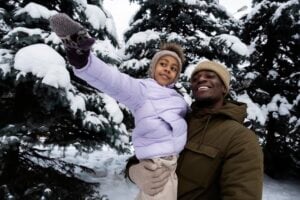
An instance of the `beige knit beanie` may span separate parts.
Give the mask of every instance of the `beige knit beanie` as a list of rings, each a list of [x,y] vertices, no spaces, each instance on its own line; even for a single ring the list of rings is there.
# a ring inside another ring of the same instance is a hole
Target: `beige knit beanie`
[[[206,70],[215,72],[223,82],[226,88],[226,95],[229,91],[230,85],[230,73],[227,68],[223,65],[219,63],[212,61],[206,60],[201,62],[196,66],[191,75],[191,79],[197,72],[201,71]]]

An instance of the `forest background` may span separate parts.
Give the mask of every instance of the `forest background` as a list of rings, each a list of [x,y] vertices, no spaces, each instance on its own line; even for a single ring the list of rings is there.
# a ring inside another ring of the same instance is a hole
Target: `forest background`
[[[189,87],[189,75],[199,61],[206,59],[216,60],[226,65],[233,75],[230,95],[232,99],[244,102],[248,104],[246,126],[256,132],[264,152],[266,180],[274,180],[280,185],[274,189],[266,187],[264,199],[275,193],[277,199],[296,199],[299,195],[299,185],[294,183],[288,193],[285,187],[286,180],[298,183],[300,175],[299,171],[300,153],[299,149],[300,133],[300,11],[300,4],[298,0],[253,0],[247,10],[232,14],[217,0],[160,0],[129,0],[136,5],[134,10],[127,11],[133,15],[127,28],[121,38],[110,10],[105,8],[103,0],[55,0],[51,1],[33,0],[0,0],[0,11],[0,166],[0,199],[133,199],[136,187],[125,180],[122,175],[122,170],[128,157],[133,154],[130,132],[134,126],[132,116],[126,107],[100,91],[96,90],[74,76],[72,68],[66,60],[62,44],[58,37],[50,30],[48,18],[58,12],[64,12],[85,26],[97,40],[92,52],[106,62],[133,77],[145,78],[150,60],[161,41],[178,42],[184,47],[187,60],[177,85],[189,104],[193,101]]]

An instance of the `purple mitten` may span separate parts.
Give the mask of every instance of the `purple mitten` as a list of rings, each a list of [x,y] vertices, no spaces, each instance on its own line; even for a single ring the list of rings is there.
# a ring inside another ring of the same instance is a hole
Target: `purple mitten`
[[[51,29],[60,37],[65,47],[67,55],[69,61],[74,67],[79,68],[83,67],[87,64],[88,60],[89,53],[92,46],[95,42],[95,39],[90,36],[83,26],[73,20],[67,15],[63,13],[58,14],[54,15],[49,19]]]

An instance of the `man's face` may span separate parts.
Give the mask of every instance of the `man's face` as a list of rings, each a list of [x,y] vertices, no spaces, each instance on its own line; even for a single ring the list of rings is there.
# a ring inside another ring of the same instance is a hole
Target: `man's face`
[[[223,103],[224,96],[226,92],[226,89],[222,81],[216,73],[212,71],[202,70],[204,71],[200,71],[193,75],[191,79],[191,87],[193,94],[194,98],[200,103],[205,102],[205,103],[214,104],[222,101]]]

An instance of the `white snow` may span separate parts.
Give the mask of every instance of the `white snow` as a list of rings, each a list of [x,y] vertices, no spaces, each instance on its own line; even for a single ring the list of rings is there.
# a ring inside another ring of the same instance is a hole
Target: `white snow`
[[[283,102],[282,101],[279,107],[279,114],[282,115],[290,115],[290,111],[292,107],[292,105],[288,103],[288,102],[285,98]]]
[[[286,115],[290,115],[290,111],[292,107],[292,106],[285,97],[284,97],[279,94],[275,94],[277,95],[274,95],[271,101],[267,106],[269,112],[278,112],[278,114],[283,116]]]
[[[174,32],[172,32],[168,34],[167,41],[175,41],[173,40],[179,41],[184,43],[185,41],[186,43],[186,39],[181,36],[178,34]]]
[[[71,92],[67,92],[67,99],[68,99],[70,103],[70,107],[73,112],[73,115],[75,115],[78,110],[83,111],[87,110],[86,109],[85,100],[85,98],[79,95],[75,95]]]
[[[219,0],[219,3],[226,8],[227,12],[231,14],[234,17],[238,19],[245,15],[246,14],[250,12],[251,8],[252,0]]]
[[[185,0],[184,2],[189,5],[195,5],[199,3],[199,0]],[[182,2],[182,1],[181,0],[181,2]]]
[[[119,39],[117,33],[116,29],[115,24],[112,18],[107,18],[106,21],[106,25],[105,23],[106,29],[112,36],[118,40]]]
[[[4,39],[11,37],[11,35],[16,33],[19,32],[23,32],[29,35],[30,36],[35,35],[39,35],[43,36],[43,35],[45,36],[49,34],[43,31],[43,30],[39,28],[32,28],[34,29],[29,28],[21,27],[17,27],[15,28],[9,32],[4,37]],[[18,39],[17,37],[16,39]]]
[[[146,30],[148,31],[140,32],[136,33],[132,35],[132,37],[127,41],[126,46],[130,46],[132,45],[134,46],[135,44],[142,43],[146,43],[148,41],[155,40],[159,40],[159,32],[158,32],[151,30]]]
[[[105,27],[106,21],[106,17],[104,13],[98,6],[94,5],[87,5],[85,12],[86,15],[90,24],[94,27],[93,28],[97,30],[102,29]]]
[[[11,27],[9,27],[11,26],[7,24],[3,18],[1,18],[0,21],[0,26],[2,31],[7,32],[9,31]],[[5,10],[2,8],[0,8],[0,14],[2,17],[5,13]]]
[[[188,65],[186,68],[184,72],[184,75],[189,78],[191,77],[193,71],[197,65],[197,64],[201,62],[203,60],[200,61],[199,59],[199,62],[195,64]]]
[[[57,11],[51,11],[46,8],[46,7],[39,5],[41,4],[32,3],[33,2],[29,3],[23,8],[16,11],[15,16],[21,15],[21,14],[25,13],[29,15],[33,18],[41,18],[48,19],[53,15],[57,13]]]
[[[242,94],[244,95],[237,96],[237,100],[241,102],[243,102],[247,104],[247,118],[252,120],[257,121],[262,125],[264,125],[267,119],[267,115],[268,113],[265,105],[261,107],[256,103],[254,103],[248,95],[249,94]]]
[[[54,44],[58,44],[62,43],[59,37],[53,32],[51,32],[45,39],[45,43],[52,42]]]
[[[252,80],[255,79],[259,74],[256,72],[248,72],[245,76],[245,77],[243,78]]]
[[[248,47],[237,37],[232,35],[226,34],[222,34],[215,37],[219,39],[219,40],[224,41],[226,42],[226,46],[230,48],[230,49],[243,56],[249,56],[249,54]]]
[[[294,3],[295,5],[299,4],[299,0],[290,0],[290,1],[283,3],[279,6],[273,15],[272,19],[272,23],[276,23],[277,19],[282,15],[282,11],[287,8],[293,5]]]
[[[68,161],[66,162],[77,164],[91,168],[95,171],[95,174],[82,171],[78,169],[76,175],[79,178],[85,181],[95,183],[99,182],[100,184],[99,190],[101,195],[106,195],[107,199],[114,200],[133,200],[136,196],[138,192],[137,186],[124,178],[124,176],[122,172],[128,159],[132,154],[118,154],[107,146],[105,146],[100,150],[95,151],[91,153],[80,152],[73,146],[63,148],[55,146],[36,146],[37,149],[50,150],[43,153],[50,157]],[[263,195],[263,200],[298,200],[300,193],[300,182],[292,180],[274,180],[266,175],[264,176]]]
[[[9,63],[2,63],[4,64],[0,64],[0,68],[3,72],[4,74],[5,75],[10,72],[10,70],[11,68]]]
[[[200,41],[201,41],[201,45],[206,46],[208,46],[211,39],[212,38],[206,35],[206,34],[199,30],[196,30],[196,36],[199,37]]]
[[[135,59],[131,59],[122,63],[123,64],[119,67],[122,68],[127,67],[133,69],[137,69],[144,68],[144,67],[149,65],[150,61],[149,59],[145,58],[144,58],[140,60]]]
[[[47,45],[43,44],[35,44],[20,49],[15,56],[14,68],[19,70],[24,73],[30,73],[30,72],[38,77],[43,78],[42,81],[45,84],[52,86],[56,88],[60,87],[64,88],[70,86],[70,77],[69,72],[65,69],[66,63],[63,57],[53,49]]]
[[[109,96],[105,94],[101,95],[105,104],[105,109],[109,112],[110,116],[114,122],[118,124],[122,122],[124,117],[123,118],[123,114],[119,107],[119,106],[116,101],[116,100]]]
[[[298,200],[300,195],[300,182],[295,181],[291,180],[275,180],[266,175],[265,175],[264,179],[263,194],[263,200]]]
[[[298,94],[298,95],[295,101],[294,100],[294,105],[297,105],[299,103],[300,99],[300,94]],[[300,80],[298,83],[299,85]]]
[[[291,37],[295,39],[295,40],[300,38],[300,34],[298,33],[295,34]],[[300,23],[300,22],[299,21],[299,23]]]
[[[10,72],[11,69],[10,64],[8,61],[8,60],[12,59],[13,55],[12,57],[11,50],[4,49],[0,49],[0,69],[3,71],[4,75],[5,75]]]
[[[106,56],[112,58],[116,60],[121,60],[121,59],[116,52],[116,50],[114,46],[112,45],[110,40],[106,39],[102,40],[96,40],[96,42],[92,47],[93,51],[100,54],[105,57]]]
[[[87,4],[87,0],[73,0],[75,1],[80,5],[83,7],[85,7],[89,4]]]
[[[251,8],[250,13],[249,11],[246,17],[246,21],[249,21],[253,16],[257,14],[262,7],[263,7],[266,2],[265,0],[263,0],[263,1],[259,3],[254,5],[255,6]]]
[[[84,100],[82,96],[73,94],[74,88],[70,81],[70,75],[66,68],[66,63],[63,57],[53,49],[49,46],[44,44],[35,44],[20,49],[16,54],[14,60],[14,68],[20,71],[17,77],[30,73],[42,79],[42,83],[56,88],[60,88],[65,89],[70,105],[70,109],[72,109],[74,116],[78,110],[85,111],[85,104]],[[3,65],[3,69],[5,69]]]
[[[108,123],[109,123],[107,119],[102,115],[98,115],[93,112],[89,111],[86,111],[85,114],[85,118],[83,122],[83,125],[88,128],[90,129],[92,125],[97,127],[97,128],[99,132],[100,128],[99,126],[103,127],[103,123],[101,122]]]
[[[207,2],[203,0],[181,0],[179,1],[184,2],[189,5],[197,5],[202,6],[207,5]]]
[[[121,44],[123,41],[123,34],[128,28],[130,20],[131,19],[133,14],[137,11],[140,6],[137,3],[133,2],[129,3],[128,1],[120,0],[104,0],[103,2],[103,6],[107,12],[111,13],[112,17],[112,19],[114,22],[116,26],[116,31]],[[107,26],[108,30],[110,29]]]
[[[267,79],[268,78],[270,80],[274,80],[279,76],[278,72],[272,69],[268,71]]]

